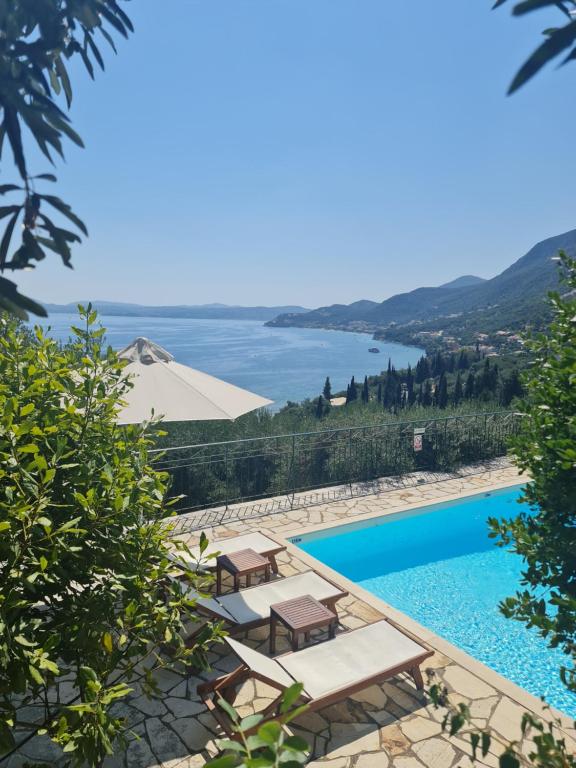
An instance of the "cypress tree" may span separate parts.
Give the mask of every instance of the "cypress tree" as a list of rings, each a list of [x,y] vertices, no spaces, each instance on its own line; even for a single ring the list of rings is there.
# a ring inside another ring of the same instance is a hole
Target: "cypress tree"
[[[354,376],[352,376],[351,382],[350,382],[348,390],[348,402],[351,402],[357,399],[358,394]]]
[[[382,402],[382,381],[380,380],[378,384],[377,393],[377,401],[380,405]]]
[[[423,362],[424,358],[422,356],[417,362],[415,369],[415,380],[417,384],[421,384],[424,379],[423,370]]]
[[[323,397],[324,396],[320,395],[317,400],[315,415],[316,418],[318,419],[322,418],[324,411],[323,405],[324,405],[323,401]]]
[[[329,401],[332,398],[331,385],[330,379],[327,375],[325,382],[323,390],[323,398]]]
[[[431,382],[428,378],[425,383],[421,402],[424,407],[428,407],[432,405],[432,391]]]
[[[395,383],[391,375],[387,375],[386,377],[383,394],[383,405],[386,409],[392,407],[395,403]]]
[[[400,408],[404,407],[404,390],[402,382],[398,380],[395,383],[395,406]]]
[[[458,405],[463,398],[463,388],[462,384],[461,375],[459,371],[456,378],[454,389],[453,398],[454,405]]]
[[[448,394],[447,381],[446,374],[443,372],[440,377],[436,393],[436,402],[439,408],[444,409],[448,406]]]
[[[524,393],[520,377],[517,369],[514,369],[509,376],[503,380],[502,385],[500,399],[500,403],[505,406],[509,406],[513,399],[517,397],[522,397]]]
[[[368,379],[366,375],[364,381],[364,382],[362,390],[362,402],[366,404],[369,402],[369,390]]]
[[[411,366],[409,365],[407,370],[406,381],[406,398],[408,406],[412,406],[415,402],[414,381],[414,375],[413,377]]]
[[[474,372],[470,371],[467,377],[464,391],[464,395],[465,399],[469,400],[473,398],[476,388]]]
[[[439,376],[444,372],[446,367],[444,358],[441,352],[437,350],[437,352],[433,359],[432,364],[432,374],[435,378]]]
[[[416,383],[423,383],[426,379],[430,377],[430,367],[428,357],[422,356],[418,362],[416,368]]]

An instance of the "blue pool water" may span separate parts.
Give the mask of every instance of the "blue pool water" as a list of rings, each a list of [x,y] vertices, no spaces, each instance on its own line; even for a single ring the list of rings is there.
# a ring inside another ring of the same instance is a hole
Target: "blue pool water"
[[[300,548],[446,639],[536,696],[544,696],[549,704],[571,716],[576,716],[576,695],[567,691],[559,679],[558,668],[568,660],[559,650],[550,649],[538,635],[521,624],[503,617],[498,608],[499,601],[515,592],[519,585],[522,566],[521,558],[495,545],[487,536],[487,517],[509,517],[517,514],[521,488],[517,487],[453,502],[332,529],[293,540]]]

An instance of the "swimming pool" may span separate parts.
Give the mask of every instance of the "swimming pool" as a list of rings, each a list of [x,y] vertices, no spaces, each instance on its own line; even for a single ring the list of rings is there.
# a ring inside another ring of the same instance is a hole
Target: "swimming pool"
[[[537,634],[518,622],[504,618],[498,609],[499,601],[515,592],[519,585],[522,562],[519,557],[495,545],[488,537],[487,517],[509,517],[517,514],[521,486],[337,527],[291,539],[300,548],[484,663],[510,680],[572,717],[576,716],[576,694],[568,692],[559,679],[558,668],[568,660],[560,650],[550,649]]]

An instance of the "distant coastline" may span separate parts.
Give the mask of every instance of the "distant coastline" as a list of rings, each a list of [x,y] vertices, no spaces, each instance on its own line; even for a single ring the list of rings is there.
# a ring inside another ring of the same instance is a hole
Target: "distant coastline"
[[[256,320],[269,321],[282,314],[296,315],[310,311],[309,309],[296,305],[266,307],[262,306],[248,307],[222,304],[161,306],[143,305],[119,302],[97,301],[91,301],[93,307],[102,315],[124,317],[152,317],[222,320]],[[78,304],[88,304],[88,300],[64,304],[44,304],[49,314],[76,314]]]

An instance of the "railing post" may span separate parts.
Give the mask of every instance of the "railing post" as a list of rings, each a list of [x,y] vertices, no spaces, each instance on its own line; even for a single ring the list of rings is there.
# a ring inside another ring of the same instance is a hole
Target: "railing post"
[[[228,453],[229,447],[227,442],[225,448],[225,509],[228,510],[229,504],[229,468]]]
[[[295,446],[296,436],[294,433],[292,436],[292,453],[291,462],[292,490],[290,502],[290,507],[292,510],[294,505],[295,489]]]
[[[349,432],[349,437],[348,441],[349,451],[348,449],[349,456],[348,460],[349,472],[349,484],[350,494],[352,497],[352,430],[350,427]]]

